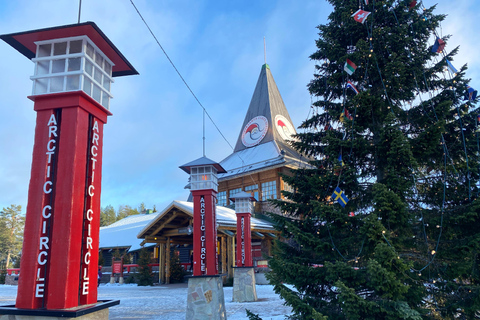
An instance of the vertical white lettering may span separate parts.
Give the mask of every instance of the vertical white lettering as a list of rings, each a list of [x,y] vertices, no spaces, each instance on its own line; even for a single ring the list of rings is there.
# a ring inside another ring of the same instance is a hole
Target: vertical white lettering
[[[52,210],[50,209],[52,209],[50,205],[47,205],[43,208],[42,213],[43,218],[47,219],[50,218],[51,214],[51,210],[49,213],[48,211],[48,215],[44,214],[46,213],[46,209]]]
[[[51,181],[46,181],[44,185],[43,190],[45,194],[48,194],[52,192],[52,190],[51,185],[52,187],[53,182]],[[48,190],[47,189],[47,185],[51,187]]]
[[[87,249],[93,249],[92,242],[93,244],[93,239],[91,237],[87,237],[86,245]]]
[[[89,283],[90,282],[83,282],[82,287],[82,295],[87,295],[88,293],[89,285],[88,287]]]
[[[38,283],[40,284],[36,284],[35,295],[36,298],[41,298],[45,295],[43,295],[44,289],[44,284],[42,283]]]
[[[47,126],[50,126],[52,124],[56,126],[57,124],[56,119],[54,114],[53,113],[50,117],[49,122],[48,120]]]
[[[47,251],[49,249],[48,244],[49,238],[47,237],[40,237],[40,243],[39,247],[40,246],[39,250],[42,250],[42,246],[43,248],[44,246]]]

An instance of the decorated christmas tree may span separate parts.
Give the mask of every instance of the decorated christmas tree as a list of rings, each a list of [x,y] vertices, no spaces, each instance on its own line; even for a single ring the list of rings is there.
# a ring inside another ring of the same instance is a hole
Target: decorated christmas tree
[[[317,63],[314,77],[308,86],[314,100],[313,115],[302,124],[303,131],[297,135],[294,146],[312,159],[310,166],[294,171],[292,176],[284,179],[294,188],[295,192],[284,192],[285,199],[274,201],[284,214],[272,215],[282,233],[283,241],[277,241],[269,277],[276,290],[293,309],[295,319],[471,319],[480,314],[479,282],[480,244],[479,156],[478,111],[475,106],[476,90],[467,86],[466,66],[455,69],[455,56],[460,50],[448,47],[449,36],[439,34],[439,25],[447,16],[434,13],[435,8],[424,8],[422,2],[397,0],[375,1],[328,0],[334,7],[327,24],[319,26],[318,50],[310,56]]]

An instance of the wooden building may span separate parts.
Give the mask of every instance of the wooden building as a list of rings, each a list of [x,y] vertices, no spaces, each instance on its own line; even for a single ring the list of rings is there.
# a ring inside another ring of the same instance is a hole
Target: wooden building
[[[308,159],[293,149],[288,142],[296,132],[282,98],[274,80],[269,66],[265,64],[262,68],[233,153],[219,163],[227,172],[219,175],[219,182],[217,198],[218,205],[225,206],[230,206],[230,197],[239,192],[244,191],[252,194],[257,201],[254,206],[254,213],[274,212],[277,210],[269,205],[268,200],[281,198],[281,190],[292,190],[283,180],[280,174],[291,174],[290,170],[304,166],[308,166]]]
[[[219,163],[227,172],[218,175],[217,213],[218,233],[218,256],[219,272],[233,277],[233,269],[235,258],[235,246],[236,216],[229,198],[239,192],[244,191],[252,194],[256,200],[254,204],[254,213],[251,220],[252,232],[252,254],[255,267],[266,266],[265,256],[270,256],[271,243],[278,233],[262,213],[277,211],[269,204],[268,199],[280,199],[282,190],[289,190],[289,186],[283,181],[281,174],[290,174],[290,170],[308,165],[308,160],[289,146],[288,142],[296,132],[270,70],[266,63],[262,68],[242,127],[233,153]],[[139,245],[154,246],[153,252],[158,252],[159,264],[159,282],[169,283],[169,262],[168,255],[173,248],[180,252],[182,263],[188,263],[184,258],[189,257],[192,247],[193,203],[188,201],[173,201],[168,207],[153,217],[144,218],[143,226],[136,237],[143,240]],[[113,250],[112,241],[105,241],[104,249]],[[115,236],[115,243],[123,247],[127,246]],[[102,231],[107,236],[108,228],[102,228],[100,238],[102,242]],[[137,249],[133,247],[128,251]]]
[[[144,239],[141,245],[150,244],[156,244],[159,249],[159,281],[162,283],[169,283],[169,272],[170,268],[168,256],[172,247],[177,247],[181,250],[185,248],[191,250],[191,245],[193,242],[193,202],[183,201],[174,201],[168,206],[146,225],[136,236],[140,239]],[[235,211],[229,208],[216,206],[216,214],[218,227],[217,231],[218,245],[217,249],[218,255],[219,273],[233,277],[233,269],[235,258],[235,239],[236,225],[237,221]],[[276,236],[277,232],[274,228],[271,223],[252,217],[251,222],[253,253],[255,264],[264,259],[263,255],[270,256],[271,242]]]

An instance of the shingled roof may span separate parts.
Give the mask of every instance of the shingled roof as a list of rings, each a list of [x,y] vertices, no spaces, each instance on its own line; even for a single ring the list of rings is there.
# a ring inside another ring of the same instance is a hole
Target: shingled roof
[[[308,162],[306,158],[291,147],[288,142],[296,132],[290,117],[268,65],[263,64],[261,71],[233,153],[219,163],[228,173],[219,174],[219,180],[223,180],[234,176],[265,169],[266,167],[279,166],[289,166],[298,167],[300,164]]]

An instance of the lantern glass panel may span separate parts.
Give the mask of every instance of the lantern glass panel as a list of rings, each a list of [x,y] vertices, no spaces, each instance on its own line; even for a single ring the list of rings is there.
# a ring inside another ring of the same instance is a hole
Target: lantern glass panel
[[[54,56],[61,55],[65,55],[67,50],[67,42],[60,42],[58,43],[54,43],[54,48],[53,52]]]
[[[68,70],[66,71],[76,71],[80,70],[81,64],[81,58],[69,58],[68,61]]]
[[[38,79],[36,80],[35,81],[35,86],[34,93],[37,94],[42,94],[47,93],[49,79]]]
[[[36,75],[44,75],[49,73],[49,71],[50,61],[39,61],[38,60],[37,65]]]
[[[37,56],[40,57],[47,57],[51,55],[51,51],[52,45],[50,44],[42,44],[44,45],[39,45],[38,50]]]
[[[58,92],[63,91],[64,77],[62,76],[60,77],[52,77],[50,80],[50,92]]]
[[[72,41],[70,42],[70,46],[69,53],[71,54],[78,53],[82,52],[82,48],[83,40],[75,40],[77,41]]]
[[[80,75],[75,75],[71,76],[67,76],[67,87],[66,89],[67,91],[78,90],[80,85]]]
[[[66,60],[64,59],[59,59],[57,60],[53,60],[52,63],[52,73],[60,73],[65,72],[65,66]]]

